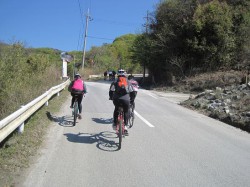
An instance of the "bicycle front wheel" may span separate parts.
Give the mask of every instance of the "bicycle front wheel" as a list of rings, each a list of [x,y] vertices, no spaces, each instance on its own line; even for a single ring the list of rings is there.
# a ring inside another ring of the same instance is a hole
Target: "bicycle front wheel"
[[[75,103],[74,108],[74,117],[73,126],[77,125],[76,124],[77,117],[78,111],[78,105],[79,104]]]

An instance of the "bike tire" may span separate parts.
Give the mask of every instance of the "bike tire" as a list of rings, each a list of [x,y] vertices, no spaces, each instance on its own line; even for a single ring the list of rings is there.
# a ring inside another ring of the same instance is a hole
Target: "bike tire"
[[[122,141],[122,122],[123,124],[122,120],[119,120],[118,123],[119,127],[118,125],[118,131],[119,143],[118,148],[121,149]]]
[[[76,124],[77,117],[78,109],[78,105],[79,104],[75,103],[74,108],[74,117],[73,126],[77,125]]]

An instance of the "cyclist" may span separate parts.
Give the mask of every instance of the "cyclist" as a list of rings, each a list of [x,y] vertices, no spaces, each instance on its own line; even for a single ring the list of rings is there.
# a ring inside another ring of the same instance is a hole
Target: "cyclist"
[[[114,130],[116,129],[116,125],[118,116],[118,109],[120,105],[122,105],[124,113],[125,131],[127,134],[128,118],[128,113],[130,101],[130,94],[134,91],[131,84],[130,83],[127,78],[123,69],[119,69],[117,74],[118,76],[116,81],[112,82],[109,90],[109,99],[112,100],[115,107],[113,115],[113,124],[112,126]]]
[[[112,74],[112,81],[116,80],[115,79],[116,73],[113,69]]]
[[[76,97],[78,98],[77,102],[78,100],[79,112],[78,117],[79,119],[83,118],[81,116],[82,108],[82,104],[81,104],[84,92],[85,93],[87,93],[86,85],[83,80],[82,78],[81,80],[81,76],[79,73],[75,74],[73,82],[72,80],[70,84],[68,87],[68,91],[71,92],[72,100],[71,99],[71,104],[70,108],[71,108],[75,107],[73,106],[76,98]]]
[[[133,88],[134,92],[133,91],[130,95],[130,104],[133,105],[133,111],[135,107],[135,103],[134,101],[137,95],[138,89],[139,89],[139,85],[137,81],[136,81],[132,75],[130,75],[129,74],[128,79],[131,84]]]
[[[107,80],[107,77],[108,71],[105,71],[104,74],[104,80]]]

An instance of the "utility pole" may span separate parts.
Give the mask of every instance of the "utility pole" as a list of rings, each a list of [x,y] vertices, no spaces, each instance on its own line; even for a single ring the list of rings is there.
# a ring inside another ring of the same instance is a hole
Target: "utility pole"
[[[89,18],[90,18],[89,13],[89,8],[87,14],[86,19],[85,32],[84,37],[84,41],[83,54],[82,65],[82,69],[84,69],[85,56],[86,44],[87,33]]]

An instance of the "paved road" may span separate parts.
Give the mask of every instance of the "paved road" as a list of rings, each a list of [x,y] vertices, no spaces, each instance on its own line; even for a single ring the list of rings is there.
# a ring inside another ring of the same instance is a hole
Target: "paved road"
[[[88,93],[83,101],[83,119],[73,128],[71,113],[69,108],[70,98],[66,101],[59,114],[51,114],[52,126],[46,144],[23,180],[18,186],[33,187],[66,187],[71,186],[92,187],[107,186],[111,187],[124,186],[148,187],[175,186],[186,187],[203,186],[223,186],[227,187],[244,186],[250,186],[250,135],[240,130],[177,105],[181,98],[185,100],[185,95],[178,96],[176,101],[172,95],[165,95],[140,89],[136,102],[136,114],[135,125],[129,132],[129,136],[124,139],[122,149],[118,151],[117,144],[118,140],[111,127],[113,104],[108,99],[108,92],[109,84],[88,82]]]

